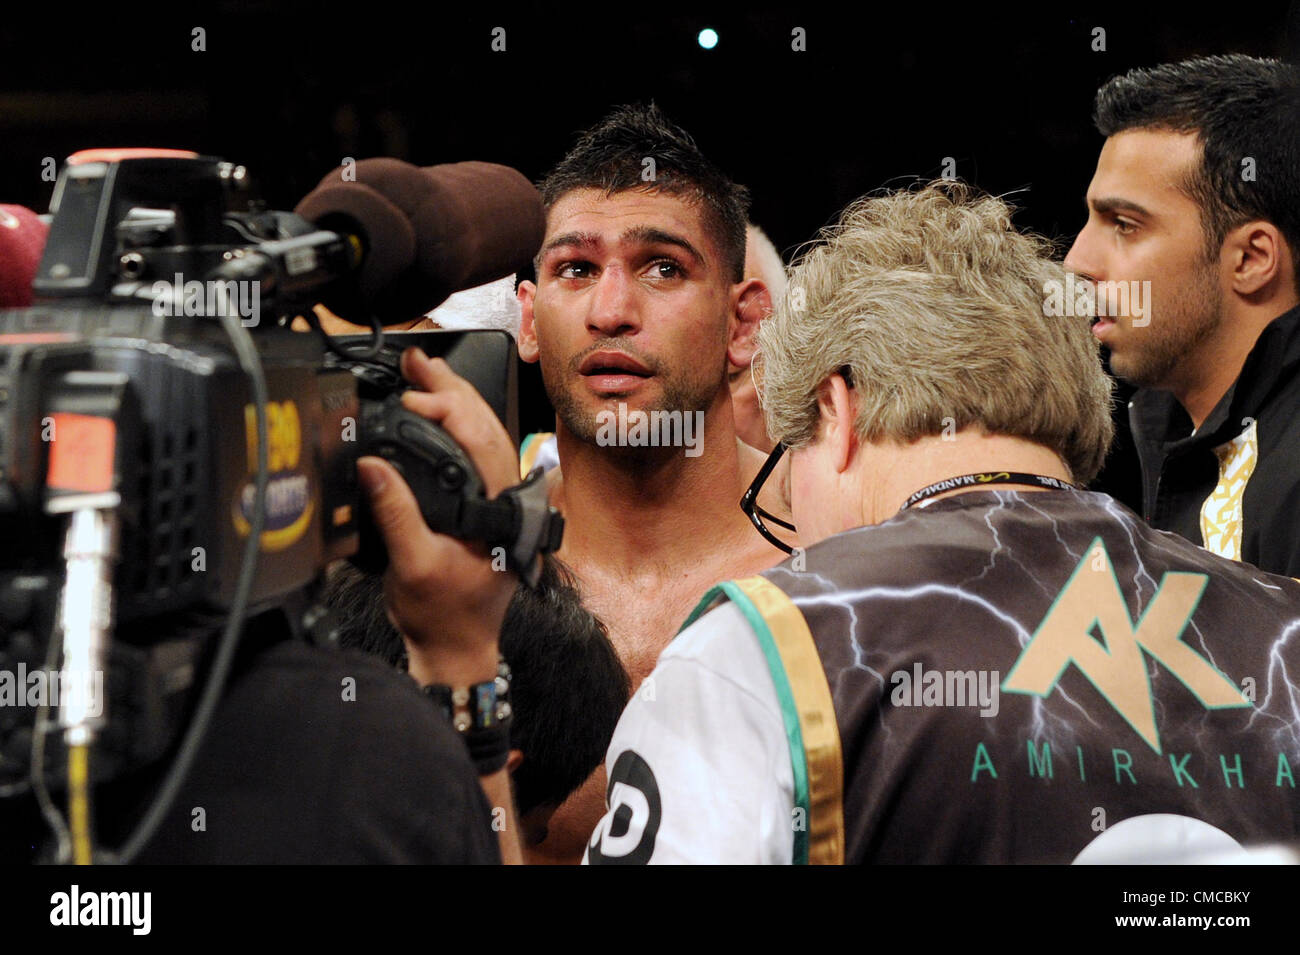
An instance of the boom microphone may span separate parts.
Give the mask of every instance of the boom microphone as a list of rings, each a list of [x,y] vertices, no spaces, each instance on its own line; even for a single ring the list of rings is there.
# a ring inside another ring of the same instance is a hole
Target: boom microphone
[[[525,268],[539,249],[544,235],[544,216],[539,192],[520,172],[505,166],[482,162],[463,162],[422,168],[391,158],[372,158],[330,172],[294,211],[324,229],[359,235],[366,250],[355,285],[360,301],[325,303],[341,314],[363,307],[389,325],[423,315],[451,295]]]

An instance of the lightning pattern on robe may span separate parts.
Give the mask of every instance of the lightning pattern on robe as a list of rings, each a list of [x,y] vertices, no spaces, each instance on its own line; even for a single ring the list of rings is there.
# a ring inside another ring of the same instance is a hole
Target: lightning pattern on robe
[[[1154,530],[1115,500],[1092,492],[987,490],[940,499],[875,526],[840,534],[806,550],[798,571],[790,560],[764,574],[793,599],[809,623],[826,672],[842,740],[847,862],[1069,862],[1111,825],[1144,814],[1171,813],[1218,829],[1242,846],[1300,837],[1300,687],[1300,584],[1215,555],[1171,534]]]

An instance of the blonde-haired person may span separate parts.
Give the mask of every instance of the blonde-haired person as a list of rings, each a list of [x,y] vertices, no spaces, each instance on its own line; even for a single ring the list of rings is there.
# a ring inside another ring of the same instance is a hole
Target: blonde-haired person
[[[1254,842],[1297,839],[1300,726],[1284,673],[1300,668],[1300,644],[1280,639],[1300,618],[1300,584],[1213,555],[1171,534],[1158,533],[1106,495],[1080,490],[1103,462],[1111,435],[1110,392],[1086,318],[1059,315],[1062,273],[1045,242],[1015,231],[1007,204],[951,182],[859,200],[794,269],[784,304],[761,326],[762,384],[769,430],[789,455],[791,504],[803,550],[762,575],[724,584],[708,594],[652,674],[653,700],[634,696],[607,754],[611,805],[589,844],[592,862],[1067,862],[1237,853]],[[1094,829],[1098,805],[1106,807],[1106,832]],[[1246,677],[1269,683],[1244,695]]]

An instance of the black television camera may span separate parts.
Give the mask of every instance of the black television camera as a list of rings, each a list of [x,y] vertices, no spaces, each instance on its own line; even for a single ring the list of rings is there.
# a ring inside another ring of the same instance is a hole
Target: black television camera
[[[366,301],[357,278],[374,236],[322,229],[295,214],[262,209],[241,166],[189,154],[124,156],[91,153],[70,160],[55,189],[53,223],[34,286],[38,304],[0,315],[0,797],[38,796],[48,821],[75,855],[90,851],[76,816],[94,785],[175,753],[172,771],[120,858],[130,861],[178,788],[217,701],[244,622],[270,613],[293,635],[328,644],[334,627],[318,600],[326,565],[343,557],[376,571],[386,559],[356,482],[356,458],[373,453],[389,459],[407,479],[432,529],[495,547],[524,580],[533,581],[539,554],[558,548],[563,526],[536,477],[490,501],[469,458],[440,427],[402,408],[397,359],[409,344],[442,356],[477,387],[517,438],[513,344],[504,332],[435,332],[384,337],[376,317],[373,336],[326,337],[311,310],[318,303]],[[52,808],[49,791],[68,789],[70,830]],[[294,316],[307,318],[317,335],[290,330]]]

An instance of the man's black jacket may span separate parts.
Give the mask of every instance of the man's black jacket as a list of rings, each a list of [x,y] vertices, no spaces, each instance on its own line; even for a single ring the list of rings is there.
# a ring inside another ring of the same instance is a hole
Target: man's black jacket
[[[1129,404],[1130,421],[1143,475],[1143,515],[1152,526],[1177,533],[1224,556],[1240,559],[1272,572],[1300,578],[1300,306],[1276,318],[1259,337],[1237,379],[1194,435],[1190,418],[1170,392],[1141,389]],[[1216,496],[1207,516],[1202,513],[1211,494]]]

